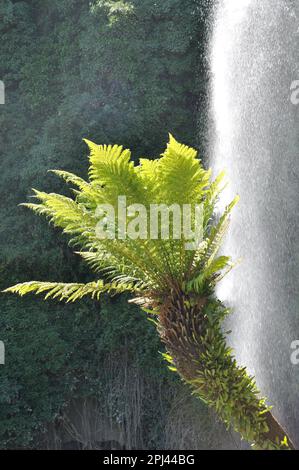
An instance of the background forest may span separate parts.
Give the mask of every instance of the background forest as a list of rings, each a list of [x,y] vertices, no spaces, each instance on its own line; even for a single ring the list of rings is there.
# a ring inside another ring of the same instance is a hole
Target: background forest
[[[87,168],[87,150],[82,141],[83,136],[98,143],[120,143],[132,149],[135,156],[161,153],[169,131],[189,144],[204,150],[203,128],[206,90],[205,61],[205,40],[208,30],[209,1],[187,0],[164,0],[156,3],[151,0],[110,1],[98,0],[2,0],[0,7],[1,26],[0,77],[6,85],[6,104],[0,107],[1,143],[0,200],[1,228],[0,288],[30,279],[75,281],[86,282],[89,278],[86,267],[70,253],[66,240],[55,229],[48,230],[47,223],[16,205],[27,200],[31,186],[61,193],[63,185],[46,170],[57,167],[85,176]],[[138,308],[127,304],[127,298],[104,299],[100,304],[82,300],[76,306],[0,296],[0,338],[6,345],[6,365],[0,367],[0,448],[106,448],[115,447],[158,449],[236,448],[236,438],[225,431],[204,404],[192,398],[176,376],[167,370],[159,352],[163,350],[152,325]],[[199,108],[203,118],[198,120]]]

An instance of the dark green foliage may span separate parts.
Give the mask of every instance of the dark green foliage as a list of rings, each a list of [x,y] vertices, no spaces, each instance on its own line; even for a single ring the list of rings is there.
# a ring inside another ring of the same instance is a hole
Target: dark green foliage
[[[196,144],[196,107],[202,92],[202,83],[197,74],[203,26],[202,8],[197,0],[166,0],[162,2],[132,1],[133,11],[113,10],[114,1],[64,0],[2,0],[0,7],[1,26],[0,77],[6,84],[6,105],[0,107],[0,186],[1,246],[0,277],[1,289],[17,281],[33,278],[78,282],[90,280],[79,260],[70,259],[70,252],[61,236],[48,230],[47,223],[32,216],[16,205],[25,200],[32,186],[59,192],[62,186],[56,178],[45,172],[50,168],[62,168],[81,174],[86,171],[85,147],[80,140],[83,135],[100,142],[121,142],[133,148],[135,153],[152,150],[159,154],[169,129],[184,136],[192,144]],[[106,387],[97,375],[99,352],[102,359],[125,338],[124,325],[129,321],[129,308],[115,300],[102,306],[101,319],[97,307],[90,309],[90,303],[81,302],[75,307],[66,307],[28,300],[23,303],[1,296],[0,339],[6,343],[6,367],[0,366],[0,447],[33,446],[40,429],[55,418],[72,396],[85,396],[92,390]],[[132,363],[138,362],[153,375],[153,387],[164,376],[166,381],[171,380],[160,365],[157,342],[147,321],[142,316],[130,336],[130,348],[138,353],[130,355]],[[147,419],[153,427],[156,421],[148,415]],[[160,434],[151,445],[158,445]],[[142,345],[141,337],[147,340]]]
[[[21,309],[17,310],[15,299],[6,299],[6,303],[2,307],[0,326],[2,339],[5,343],[7,352],[5,370],[1,368],[0,396],[1,448],[29,447],[41,445],[40,434],[46,429],[46,425],[56,419],[71,400],[82,397],[97,397],[104,401],[106,388],[110,385],[104,378],[106,367],[107,355],[126,354],[132,366],[147,371],[146,376],[149,382],[169,385],[172,381],[161,365],[162,359],[157,353],[159,345],[153,328],[137,308],[129,307],[126,301],[104,300],[101,307],[81,302],[76,307],[70,306],[63,309],[57,304],[44,304],[40,302],[33,304],[29,301],[24,302]],[[142,421],[148,421],[151,427],[156,428],[151,420],[152,410],[158,397],[157,392],[153,391],[152,396],[144,403]],[[155,430],[142,433],[150,439]],[[164,439],[161,433],[157,438]],[[154,446],[160,445],[156,440]],[[18,311],[17,316],[12,313]]]

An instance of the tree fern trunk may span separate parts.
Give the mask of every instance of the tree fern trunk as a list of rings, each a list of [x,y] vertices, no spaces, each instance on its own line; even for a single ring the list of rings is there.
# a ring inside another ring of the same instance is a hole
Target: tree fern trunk
[[[165,356],[170,364],[170,368],[177,371],[183,380],[192,387],[193,393],[215,409],[218,414],[228,427],[232,427],[236,431],[256,449],[283,449],[294,448],[293,444],[283,429],[273,416],[266,404],[264,399],[259,398],[254,379],[247,375],[245,368],[239,368],[226,343],[226,339],[221,327],[222,320],[228,312],[219,301],[209,298],[195,299],[178,291],[161,302],[157,302],[155,306],[160,312],[159,317],[158,330],[162,340],[165,344],[168,352]]]

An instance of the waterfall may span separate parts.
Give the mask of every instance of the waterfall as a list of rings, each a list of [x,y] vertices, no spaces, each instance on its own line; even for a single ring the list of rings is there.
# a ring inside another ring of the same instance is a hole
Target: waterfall
[[[232,330],[230,341],[236,352],[237,359],[256,377],[259,388],[274,406],[274,414],[293,436],[298,445],[299,414],[297,409],[299,401],[299,365],[292,365],[290,358],[292,341],[299,340],[298,290],[298,231],[299,209],[298,205],[299,109],[291,100],[291,84],[299,78],[299,0],[220,0],[215,7],[211,36],[210,57],[211,89],[210,112],[212,131],[210,137],[210,162],[215,171],[225,168],[231,184],[225,191],[221,205],[231,200],[234,194],[240,194],[240,203],[234,210],[230,228],[224,246],[224,253],[242,261],[222,282],[218,290],[218,296],[234,309],[227,326]]]

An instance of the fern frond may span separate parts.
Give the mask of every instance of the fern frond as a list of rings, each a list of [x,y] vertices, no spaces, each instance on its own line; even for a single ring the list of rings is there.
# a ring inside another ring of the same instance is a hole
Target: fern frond
[[[162,201],[168,204],[176,203],[179,204],[194,204],[202,201],[204,193],[204,189],[208,185],[210,176],[210,170],[206,171],[202,166],[200,161],[197,157],[197,151],[185,145],[178,143],[171,134],[167,148],[159,162],[157,169],[158,177],[160,188],[160,197]]]
[[[186,284],[186,292],[191,292],[191,291],[195,292],[199,294],[205,289],[206,282],[210,283],[214,283],[215,279],[218,277],[219,273],[229,266],[231,266],[230,257],[224,256],[220,256],[212,261],[201,269],[200,273],[188,282]],[[226,275],[228,271],[227,269]]]
[[[115,258],[113,254],[107,251],[101,251],[97,251],[81,252],[74,252],[77,254],[89,265],[90,269],[96,273],[100,273],[104,275],[109,278],[115,278],[118,274],[127,275],[127,273],[133,273],[134,269],[125,262],[125,260],[120,258],[121,257]]]
[[[72,235],[71,242],[75,245],[88,243],[96,239],[95,229],[96,229],[97,220],[94,212],[87,209],[83,204],[79,204],[72,199],[62,195],[51,193],[47,193],[35,190],[33,190],[36,198],[40,200],[41,204],[36,204],[28,203],[23,205],[27,207],[40,215],[44,215],[56,226],[62,228],[64,233]]]
[[[203,222],[205,231],[213,216],[216,204],[218,200],[220,193],[224,190],[228,183],[225,181],[226,173],[227,172],[223,171],[219,173],[219,174],[211,184],[206,192],[204,202],[204,218]]]
[[[207,247],[205,251],[204,256],[202,260],[204,265],[209,264],[212,262],[221,247],[222,242],[227,230],[229,223],[230,214],[232,210],[239,200],[239,196],[236,196],[231,202],[225,209],[217,224],[211,228],[210,234],[207,240]]]
[[[68,283],[46,282],[33,281],[17,284],[3,291],[5,293],[13,293],[22,296],[32,293],[37,294],[45,294],[44,299],[56,299],[60,301],[73,302],[82,298],[88,295],[98,300],[101,294],[108,292],[112,294],[122,293],[126,291],[134,291],[134,284],[126,284],[123,282],[117,282],[106,284],[101,280],[84,284],[80,283]]]
[[[83,179],[72,173],[62,170],[47,170],[50,172],[58,176],[63,179],[66,183],[75,185],[77,187],[81,190],[89,190],[90,188],[90,183],[87,182]]]
[[[102,186],[106,203],[111,203],[115,208],[118,196],[126,196],[129,203],[138,202],[142,201],[144,194],[144,190],[140,185],[134,169],[134,162],[130,161],[131,153],[129,150],[123,150],[123,146],[113,145],[97,145],[86,139],[84,139],[90,150],[90,167],[89,174],[91,182]]]
[[[98,205],[105,202],[105,197],[103,193],[100,185],[88,183],[83,179],[69,172],[61,170],[48,170],[63,179],[66,183],[71,184],[80,189],[79,190],[71,189],[77,195],[76,202],[85,204],[86,207],[91,210],[95,210]]]
[[[155,200],[157,195],[159,179],[158,174],[158,169],[160,160],[151,160],[144,158],[140,158],[139,162],[141,162],[139,166],[135,167],[135,171],[137,176],[141,181],[143,183],[144,189],[146,192],[147,202],[152,204]]]

